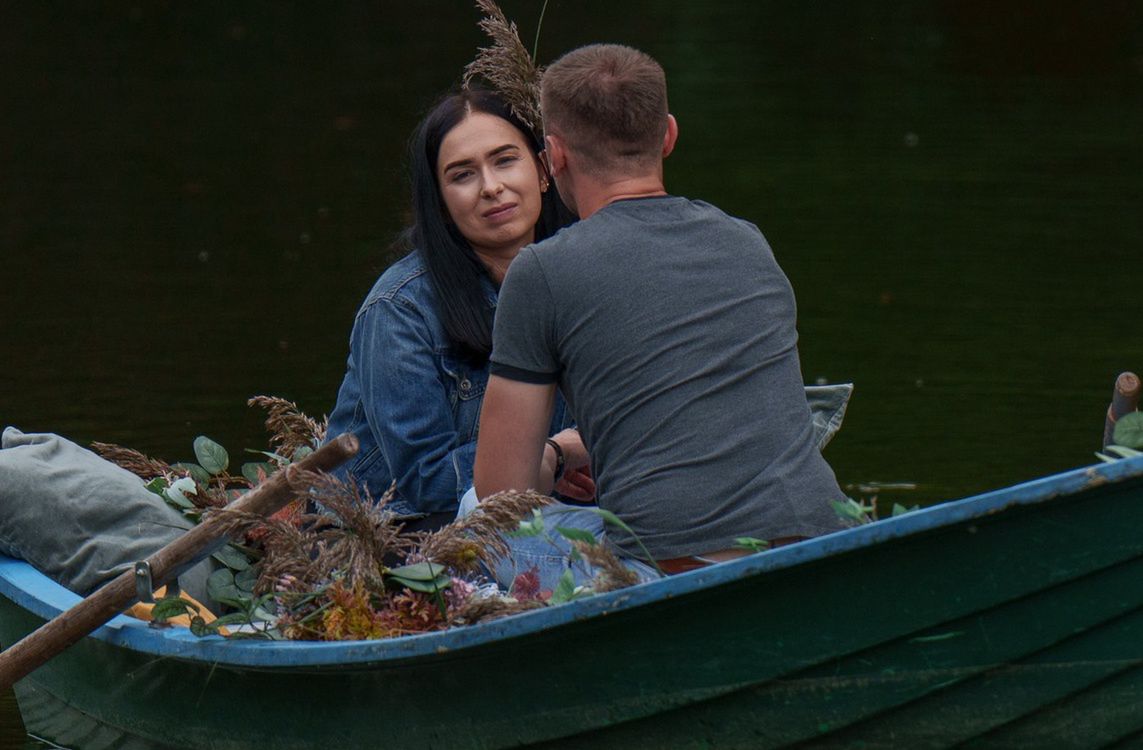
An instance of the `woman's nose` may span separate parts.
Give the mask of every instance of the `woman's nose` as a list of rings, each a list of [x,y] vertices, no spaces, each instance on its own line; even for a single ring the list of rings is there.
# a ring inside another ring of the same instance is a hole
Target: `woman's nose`
[[[490,175],[483,180],[482,187],[482,195],[489,198],[497,196],[503,191],[504,187],[502,182],[494,176]]]

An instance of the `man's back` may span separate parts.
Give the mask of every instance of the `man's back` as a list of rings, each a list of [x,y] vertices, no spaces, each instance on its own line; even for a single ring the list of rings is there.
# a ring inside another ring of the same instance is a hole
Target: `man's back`
[[[529,374],[555,376],[572,408],[593,462],[601,506],[619,513],[657,558],[669,558],[732,546],[735,536],[753,536],[766,539],[822,534],[842,527],[827,501],[842,497],[835,479],[813,441],[796,348],[795,310],[792,289],[757,228],[701,202],[666,196],[616,201],[540,245],[526,249],[510,268],[497,318],[493,369],[527,380]],[[629,540],[620,540],[627,552],[638,551]]]

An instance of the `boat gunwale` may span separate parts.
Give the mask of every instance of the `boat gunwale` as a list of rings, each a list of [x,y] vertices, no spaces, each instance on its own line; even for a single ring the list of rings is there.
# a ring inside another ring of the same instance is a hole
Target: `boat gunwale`
[[[134,618],[119,614],[89,636],[109,644],[149,654],[239,667],[266,668],[303,667],[310,668],[360,666],[447,655],[653,604],[666,599],[674,600],[742,579],[794,567],[880,543],[994,515],[1010,507],[1031,505],[1101,486],[1119,483],[1143,476],[1143,457],[1083,467],[957,500],[953,500],[883,520],[636,586],[477,624],[397,638],[338,642],[237,640],[216,636],[199,637],[182,627],[156,628]],[[52,619],[81,600],[80,596],[54,582],[23,561],[0,555],[0,594],[41,619]]]

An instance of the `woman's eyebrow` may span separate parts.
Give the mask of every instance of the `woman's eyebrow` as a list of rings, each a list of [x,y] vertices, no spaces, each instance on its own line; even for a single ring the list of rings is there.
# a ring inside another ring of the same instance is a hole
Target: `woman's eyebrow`
[[[508,143],[493,149],[486,153],[486,157],[494,157],[509,150],[520,150],[517,144]],[[446,172],[457,167],[468,166],[474,163],[475,159],[469,158],[449,162],[441,171]]]

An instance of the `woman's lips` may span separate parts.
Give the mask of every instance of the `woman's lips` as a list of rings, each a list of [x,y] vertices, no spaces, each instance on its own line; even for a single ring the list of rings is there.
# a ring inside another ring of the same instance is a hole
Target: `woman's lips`
[[[502,221],[512,217],[517,209],[517,204],[513,203],[507,203],[493,208],[481,214],[484,218],[493,222]]]

